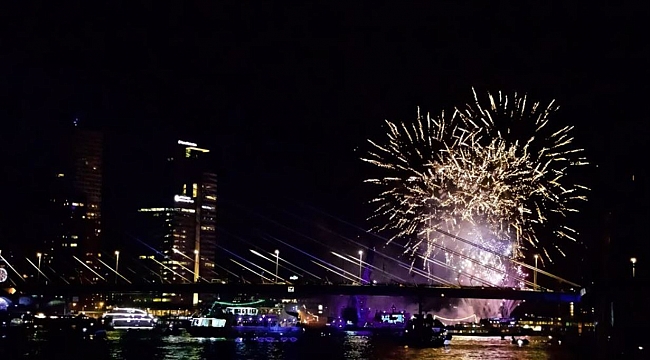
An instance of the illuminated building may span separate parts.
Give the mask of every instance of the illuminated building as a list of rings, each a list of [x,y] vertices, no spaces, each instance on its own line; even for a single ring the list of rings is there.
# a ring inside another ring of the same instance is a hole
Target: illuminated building
[[[56,160],[53,167],[49,204],[50,208],[48,225],[43,252],[43,264],[53,269],[56,274],[70,282],[96,282],[100,278],[91,270],[98,271],[99,265],[96,259],[100,256],[102,184],[102,149],[103,137],[101,133],[78,128],[76,120],[74,127],[60,135],[56,142]]]
[[[179,149],[177,156],[169,159],[172,163],[173,194],[166,194],[168,207],[144,208],[138,211],[155,221],[148,226],[153,230],[147,240],[160,251],[158,258],[150,261],[159,261],[161,281],[173,283],[202,282],[211,282],[217,280],[215,270],[217,181],[216,174],[210,171],[208,159],[209,150],[200,148],[194,143],[178,141]],[[141,260],[150,260],[149,255],[141,255]]]
[[[172,270],[166,270],[167,265],[163,251],[163,244],[168,242],[172,236],[174,220],[177,212],[181,211],[181,208],[169,207],[157,207],[153,208],[142,208],[138,210],[138,223],[140,227],[144,232],[141,234],[151,248],[145,248],[143,253],[139,253],[139,259],[145,269],[156,269],[156,271],[144,277],[153,282],[163,282],[162,275],[164,271],[170,272]],[[158,253],[157,255],[152,255],[152,250]]]

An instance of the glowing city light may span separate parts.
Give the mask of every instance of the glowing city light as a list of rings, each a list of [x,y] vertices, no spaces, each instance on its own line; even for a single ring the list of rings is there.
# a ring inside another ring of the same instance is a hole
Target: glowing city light
[[[190,203],[194,203],[194,201],[191,197],[180,195],[176,195],[174,196],[174,200],[175,202]]]

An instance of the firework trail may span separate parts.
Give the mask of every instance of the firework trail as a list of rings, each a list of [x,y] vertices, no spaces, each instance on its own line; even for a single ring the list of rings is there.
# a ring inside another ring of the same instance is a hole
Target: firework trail
[[[588,164],[579,149],[573,148],[572,126],[552,130],[548,119],[558,108],[552,101],[546,108],[537,103],[529,103],[526,96],[497,94],[480,99],[474,91],[474,102],[458,108],[449,116],[444,113],[437,117],[421,116],[419,110],[417,120],[412,124],[388,122],[388,141],[382,144],[372,141],[373,148],[363,160],[380,168],[385,173],[383,177],[366,181],[381,186],[382,190],[372,202],[378,204],[374,216],[382,219],[384,223],[375,230],[392,232],[391,240],[406,239],[406,251],[416,260],[421,253],[424,259],[422,266],[437,275],[464,285],[476,285],[476,279],[498,286],[524,287],[522,268],[508,260],[520,259],[525,251],[536,251],[549,261],[553,252],[564,255],[559,244],[566,239],[575,241],[576,231],[559,223],[555,218],[562,219],[575,210],[572,206],[577,200],[586,200],[583,186],[567,184],[566,175],[570,167]],[[447,266],[431,268],[429,259],[443,262]]]

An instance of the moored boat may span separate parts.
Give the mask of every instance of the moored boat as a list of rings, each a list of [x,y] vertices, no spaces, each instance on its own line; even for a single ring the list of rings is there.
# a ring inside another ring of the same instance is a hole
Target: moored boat
[[[211,307],[192,318],[188,331],[192,336],[207,337],[221,337],[251,339],[258,339],[276,338],[280,342],[285,339],[290,342],[305,330],[296,326],[293,321],[286,319],[293,317],[290,313],[281,318],[283,309],[277,306],[263,307],[265,300],[258,300],[245,303],[241,302],[230,303],[215,301]]]
[[[106,322],[108,329],[123,329],[132,330],[134,329],[149,330],[153,329],[157,319],[152,315],[143,310],[135,308],[118,308],[116,307],[105,313],[102,317]]]
[[[34,320],[34,328],[37,329],[36,337],[39,338],[57,342],[66,342],[84,340],[106,340],[106,331],[105,326],[101,320],[89,317],[82,314],[58,316],[45,316],[39,313]]]
[[[410,320],[409,320],[402,336],[401,341],[406,345],[414,347],[440,347],[449,345],[452,338],[452,336],[447,330],[444,324],[434,318],[429,314],[426,318],[422,315],[416,315]]]
[[[184,330],[188,330],[191,324],[192,320],[191,318],[172,316],[159,318],[155,325],[153,330],[157,333],[164,335],[171,335],[173,336],[182,334]]]

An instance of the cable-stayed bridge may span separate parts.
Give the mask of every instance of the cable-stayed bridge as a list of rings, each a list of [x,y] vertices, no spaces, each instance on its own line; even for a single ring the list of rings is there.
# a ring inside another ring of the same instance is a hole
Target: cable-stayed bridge
[[[58,294],[160,292],[169,293],[190,292],[227,294],[244,292],[279,296],[291,293],[295,296],[334,295],[375,295],[525,300],[532,299],[575,302],[579,300],[580,285],[523,262],[505,257],[501,259],[533,272],[535,280],[531,282],[528,277],[506,274],[505,270],[483,263],[464,254],[447,248],[440,249],[477,266],[508,276],[524,286],[500,288],[483,279],[464,274],[444,262],[418,255],[416,260],[426,263],[435,271],[427,271],[420,267],[414,267],[412,262],[367,245],[363,240],[345,236],[319,225],[319,230],[331,233],[337,240],[326,244],[299,230],[258,214],[265,220],[283,228],[290,234],[322,247],[317,253],[277,235],[264,234],[262,244],[220,228],[222,236],[229,237],[246,249],[218,246],[220,257],[210,274],[198,274],[198,282],[194,282],[193,266],[181,270],[168,263],[169,257],[143,240],[133,236],[134,242],[141,243],[149,255],[144,258],[126,252],[110,251],[95,259],[93,268],[89,266],[81,259],[74,256],[66,261],[73,268],[82,269],[84,275],[72,282],[61,275],[66,271],[41,263],[40,258],[8,259],[0,258],[11,278],[0,287],[10,287],[28,294]],[[436,269],[459,273],[454,281],[438,275]],[[173,274],[177,278],[171,283],[161,276],[162,268]],[[538,283],[557,284],[558,288],[548,289]],[[467,240],[440,231],[444,235],[463,241]],[[537,282],[537,274],[547,281]],[[220,279],[216,282],[209,282],[205,279]],[[191,263],[195,257],[187,257]]]
[[[317,270],[307,270],[300,264],[296,264],[274,252],[268,251],[264,253],[250,248],[249,253],[263,261],[262,265],[230,250],[222,248],[232,264],[240,269],[229,269],[221,265],[220,275],[227,271],[231,280],[221,280],[209,283],[203,276],[196,282],[186,279],[173,283],[151,280],[142,275],[156,274],[156,268],[166,264],[152,258],[150,266],[140,264],[146,271],[133,270],[133,266],[119,267],[119,255],[115,254],[113,266],[109,265],[109,253],[97,263],[102,267],[95,270],[89,267],[80,259],[75,257],[70,260],[87,267],[99,281],[91,282],[70,283],[56,278],[57,272],[52,268],[44,269],[29,259],[25,259],[37,276],[26,276],[27,270],[20,271],[5,258],[0,258],[15,275],[12,284],[5,284],[23,294],[57,296],[76,296],[92,294],[200,293],[232,296],[244,293],[265,296],[303,298],[330,295],[398,296],[424,298],[467,298],[525,300],[556,302],[580,302],[581,294],[575,290],[579,285],[564,280],[568,285],[574,287],[571,291],[555,291],[542,287],[514,288],[507,288],[483,285],[469,286],[447,282],[421,270],[411,268],[415,276],[435,284],[421,283],[391,274],[385,274],[390,282],[379,282],[372,280],[369,274],[373,271],[378,273],[382,270],[363,259],[363,249],[358,256],[332,251],[330,255],[359,267],[357,274],[309,253],[301,252]],[[393,259],[401,268],[410,269],[409,264]],[[251,274],[256,281],[246,280],[243,273]],[[338,277],[341,281],[334,284],[327,277]],[[293,274],[287,279],[280,276],[279,269],[285,274]],[[551,274],[535,269],[552,278],[557,278]],[[293,246],[278,239],[278,241],[288,247]],[[365,249],[370,254],[374,253],[372,249]],[[276,265],[276,272],[269,266]]]

